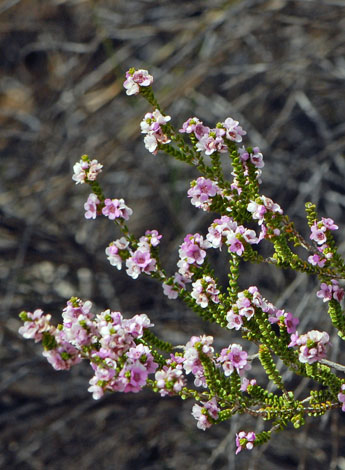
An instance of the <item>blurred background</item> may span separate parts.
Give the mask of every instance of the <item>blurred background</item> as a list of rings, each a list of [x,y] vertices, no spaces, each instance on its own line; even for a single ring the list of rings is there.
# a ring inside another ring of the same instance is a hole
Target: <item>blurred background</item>
[[[248,0],[178,1],[126,0],[1,0],[0,7],[0,187],[0,468],[25,470],[92,469],[108,470],[243,469],[345,469],[344,418],[338,410],[319,419],[308,420],[304,428],[276,434],[266,446],[234,456],[234,436],[240,429],[260,430],[262,425],[243,416],[201,432],[191,414],[192,403],[144,392],[136,395],[110,394],[95,402],[87,390],[92,373],[88,364],[81,364],[69,372],[54,372],[41,355],[41,346],[18,337],[19,311],[41,308],[58,320],[68,298],[73,295],[93,301],[96,312],[106,308],[121,310],[126,317],[145,311],[154,322],[160,337],[183,345],[191,335],[207,333],[216,336],[216,348],[234,342],[234,335],[199,320],[180,303],[163,297],[161,286],[143,275],[136,282],[109,265],[103,249],[120,235],[107,220],[85,221],[83,206],[90,190],[71,181],[73,165],[85,152],[105,165],[100,181],[108,197],[123,197],[134,212],[129,225],[137,237],[154,227],[163,233],[162,258],[168,272],[175,272],[178,247],[186,233],[205,232],[211,218],[192,206],[186,196],[190,180],[197,176],[194,171],[162,155],[153,156],[145,150],[138,124],[150,106],[139,97],[127,97],[122,87],[125,72],[129,67],[146,68],[154,75],[155,94],[177,128],[190,116],[197,116],[210,126],[230,116],[238,120],[248,134],[246,143],[260,146],[265,158],[262,191],[281,205],[305,235],[304,203],[310,200],[317,204],[320,216],[333,217],[344,234],[345,120],[345,3],[341,0]],[[331,331],[325,306],[316,297],[316,279],[263,267],[242,267],[242,288],[256,284],[269,300],[300,317],[300,332],[315,328]],[[344,363],[344,349],[333,332],[330,359]],[[301,398],[309,385],[285,375],[286,380]],[[226,260],[220,256],[214,259],[217,271],[226,274]],[[345,253],[344,241],[339,235],[340,252]]]

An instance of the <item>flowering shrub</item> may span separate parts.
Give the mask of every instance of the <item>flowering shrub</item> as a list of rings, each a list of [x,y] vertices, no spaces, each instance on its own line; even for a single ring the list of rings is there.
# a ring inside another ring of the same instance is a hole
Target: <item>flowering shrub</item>
[[[127,95],[141,94],[153,107],[141,123],[145,147],[155,156],[160,150],[197,169],[201,175],[192,182],[187,194],[194,206],[204,211],[218,213],[205,234],[187,234],[180,246],[176,273],[169,275],[160,263],[159,247],[162,236],[155,230],[148,230],[137,240],[126,225],[133,212],[123,200],[105,196],[97,179],[104,166],[85,155],[74,166],[73,180],[78,184],[88,184],[92,191],[84,206],[87,220],[103,216],[115,222],[123,235],[104,249],[110,264],[121,270],[124,265],[128,275],[134,279],[143,274],[156,278],[168,299],[181,299],[203,319],[218,324],[229,332],[255,344],[258,352],[250,356],[242,345],[234,341],[220,351],[215,351],[212,336],[192,336],[179,353],[173,345],[158,338],[152,331],[153,324],[145,313],[126,320],[121,313],[108,310],[97,314],[92,311],[92,302],[71,297],[62,313],[62,323],[56,326],[51,323],[51,316],[39,309],[19,314],[24,323],[19,332],[23,337],[43,343],[43,354],[56,370],[67,370],[84,359],[89,361],[93,371],[89,389],[94,399],[99,399],[107,392],[116,391],[137,393],[146,386],[164,397],[178,395],[183,399],[190,398],[195,401],[192,410],[198,428],[203,430],[238,413],[245,413],[272,422],[268,429],[259,433],[240,431],[236,437],[236,453],[266,442],[274,432],[283,429],[291,422],[296,429],[302,425],[306,416],[319,416],[334,408],[345,410],[345,379],[337,377],[337,371],[345,372],[345,367],[326,359],[330,344],[328,332],[315,330],[304,333],[296,331],[299,321],[292,313],[278,308],[263,296],[256,285],[240,291],[238,283],[240,261],[271,264],[276,268],[288,268],[315,276],[321,284],[316,296],[326,303],[332,323],[341,338],[345,339],[345,315],[341,304],[345,293],[338,280],[345,278],[345,263],[338,253],[332,234],[338,227],[331,218],[318,218],[315,205],[306,203],[307,222],[310,228],[309,240],[305,240],[278,204],[260,193],[261,174],[264,166],[263,156],[258,147],[243,146],[242,141],[246,133],[237,121],[229,117],[212,128],[207,127],[196,117],[189,118],[177,132],[170,123],[171,119],[160,108],[151,88],[153,77],[145,70],[129,69],[124,84]],[[287,387],[277,366],[278,359],[296,375],[313,379],[315,387],[299,401]],[[208,251],[214,249],[227,251],[229,259],[228,288],[223,289],[208,259]],[[259,361],[273,387],[273,391],[266,390],[267,383],[260,384],[250,375],[252,361]],[[258,250],[264,240],[272,245],[271,256],[263,257]],[[225,160],[232,164],[232,182],[225,180],[223,170]],[[292,247],[304,248],[305,256],[296,253]]]

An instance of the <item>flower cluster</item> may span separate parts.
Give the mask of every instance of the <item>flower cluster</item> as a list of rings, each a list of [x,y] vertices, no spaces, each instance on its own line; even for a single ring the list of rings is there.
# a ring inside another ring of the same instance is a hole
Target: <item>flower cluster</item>
[[[132,209],[128,207],[125,203],[124,199],[110,199],[108,198],[104,200],[104,206],[102,209],[102,214],[109,218],[109,220],[121,219],[128,220],[133,213]]]
[[[88,181],[95,181],[99,173],[102,171],[103,165],[99,163],[96,159],[90,160],[87,156],[83,156],[80,161],[76,163],[73,167],[73,173],[72,179],[77,183],[75,184],[80,184],[84,183]]]
[[[212,399],[207,402],[202,402],[203,407],[197,404],[193,405],[192,413],[193,417],[197,420],[197,427],[202,430],[206,430],[207,428],[211,427],[214,421],[218,419],[219,408],[217,404],[217,400],[214,396]]]
[[[210,246],[209,242],[203,238],[203,236],[198,233],[193,234],[187,234],[184,239],[184,241],[181,245],[179,251],[179,260],[177,264],[179,274],[183,277],[183,281],[186,282],[190,281],[193,276],[193,272],[192,267],[196,267],[201,266],[204,262],[206,255],[206,251]]]
[[[198,118],[194,117],[188,119],[183,125],[179,132],[183,133],[192,134],[196,138],[196,143],[195,147],[198,152],[203,152],[209,156],[216,152],[224,153],[228,151],[225,139],[238,143],[242,141],[242,136],[246,134],[238,122],[229,117],[223,123],[219,123],[216,128],[211,129],[203,124]]]
[[[219,219],[215,219],[208,229],[207,239],[213,248],[222,248],[223,243],[228,247],[228,251],[236,254],[240,256],[243,254],[246,244],[258,244],[260,240],[256,235],[254,230],[245,228],[243,225],[239,225],[235,220],[227,216],[223,216]]]
[[[314,220],[314,223],[310,226],[311,230],[310,239],[316,243],[317,249],[319,253],[315,253],[308,257],[308,262],[315,266],[324,267],[328,260],[329,260],[333,257],[333,253],[328,243],[327,244],[329,231],[333,231],[338,229],[338,227],[331,218],[326,218],[322,217],[321,221]]]
[[[237,446],[236,450],[236,454],[237,454],[244,449],[248,449],[249,450],[253,449],[255,440],[256,440],[256,436],[254,432],[251,432],[247,433],[243,431],[242,431],[237,434],[236,435],[236,446]]]
[[[144,118],[140,125],[142,134],[146,134],[144,140],[145,147],[150,153],[157,154],[159,144],[168,144],[171,140],[164,132],[162,128],[165,125],[170,121],[171,117],[169,116],[163,116],[160,111],[157,109],[151,113],[147,113]]]
[[[135,251],[131,251],[129,256],[126,260],[126,271],[128,275],[134,279],[138,277],[140,273],[144,273],[149,274],[152,272],[157,270],[157,262],[152,253],[152,247],[156,247],[160,242],[161,237],[156,230],[151,231],[149,230],[145,232],[145,236],[140,237],[138,244]]]
[[[204,373],[204,368],[201,361],[200,357],[199,350],[211,359],[213,358],[214,350],[213,345],[213,337],[204,335],[200,337],[193,336],[185,346],[184,351],[184,358],[183,367],[187,375],[191,373],[195,376],[194,385],[197,387],[203,386],[202,387],[206,388],[206,379]]]
[[[215,195],[220,193],[220,189],[217,184],[217,183],[208,178],[200,177],[198,179],[191,182],[191,187],[188,191],[188,195],[191,199],[191,202],[195,207],[200,208],[206,211],[210,211],[210,206],[212,202],[212,199]]]
[[[137,392],[145,386],[149,374],[154,373],[159,365],[154,361],[150,348],[140,342],[145,329],[153,326],[146,314],[136,315],[130,319],[124,319],[121,313],[107,310],[95,316],[91,311],[92,304],[89,300],[85,302],[73,297],[67,304],[62,313],[63,324],[56,327],[50,323],[51,316],[43,314],[42,310],[37,310],[33,313],[27,312],[22,312],[21,317],[25,323],[18,332],[26,338],[32,338],[36,341],[42,341],[45,348],[43,354],[56,370],[65,370],[85,359],[89,360],[94,372],[89,389],[95,399],[100,398],[106,390],[129,392]]]
[[[312,330],[306,334],[299,336],[298,333],[291,335],[291,341],[288,347],[299,346],[299,362],[304,363],[312,364],[326,357],[326,353],[329,342],[329,336],[327,332],[321,332],[317,330]]]
[[[123,85],[126,90],[126,95],[134,95],[140,93],[140,87],[147,87],[152,85],[153,81],[153,77],[149,74],[147,70],[140,69],[136,70],[133,68],[126,72],[126,79]]]
[[[208,275],[204,275],[201,279],[199,279],[192,283],[192,288],[191,297],[195,299],[196,303],[197,304],[204,308],[208,306],[210,301],[216,304],[220,303],[219,302],[219,298],[218,294],[220,293],[219,289],[218,289],[215,281],[212,277]]]
[[[51,315],[39,310],[19,314],[24,324],[18,331],[23,337],[43,344],[43,354],[56,370],[67,370],[84,359],[90,362],[93,374],[88,387],[94,399],[99,399],[106,392],[138,392],[146,386],[162,396],[178,396],[195,400],[192,412],[199,429],[203,430],[234,415],[247,413],[273,423],[271,429],[258,433],[241,431],[236,436],[236,454],[266,442],[274,431],[285,428],[290,421],[296,428],[303,424],[304,415],[320,415],[332,408],[341,408],[345,413],[345,383],[336,373],[345,367],[325,359],[331,340],[328,332],[312,330],[300,335],[296,329],[300,321],[290,311],[277,307],[262,295],[256,285],[240,290],[240,269],[243,262],[263,263],[312,275],[318,278],[320,286],[316,296],[328,303],[328,313],[341,339],[345,339],[345,322],[342,304],[345,293],[340,280],[345,278],[345,262],[338,253],[331,231],[338,229],[332,218],[317,217],[315,205],[306,203],[307,221],[311,231],[307,242],[278,204],[260,193],[261,174],[264,166],[263,155],[258,147],[240,145],[246,133],[235,119],[229,117],[210,128],[196,117],[186,119],[178,133],[170,122],[171,118],[163,113],[151,89],[153,78],[146,70],[129,69],[124,84],[127,95],[141,94],[153,107],[140,124],[146,148],[155,155],[160,150],[196,168],[201,175],[192,181],[188,194],[193,206],[204,211],[217,213],[204,236],[199,233],[186,234],[178,250],[177,272],[169,276],[159,257],[161,236],[157,230],[148,230],[138,239],[125,224],[133,212],[122,199],[105,198],[97,177],[104,166],[85,155],[73,167],[73,180],[78,184],[87,183],[92,191],[84,205],[86,219],[96,219],[100,214],[115,222],[122,235],[104,250],[110,264],[120,270],[124,265],[128,275],[135,280],[142,273],[152,276],[162,284],[164,294],[170,299],[179,298],[204,319],[228,329],[242,338],[215,352],[219,339],[202,333],[191,337],[186,344],[175,346],[168,341],[163,341],[150,330],[153,325],[145,313],[126,320],[119,311],[106,310],[94,315],[91,302],[72,297],[62,312],[62,324],[55,326],[51,323]],[[305,397],[295,396],[280,366],[314,382],[316,389],[308,386]],[[228,286],[216,274],[208,249],[223,251],[227,251]],[[258,379],[245,377],[255,359],[259,361],[267,377]],[[272,249],[265,257],[261,254],[261,240]],[[255,352],[248,357],[245,344],[251,342]],[[276,387],[265,389],[270,382]],[[231,172],[232,181],[226,181]],[[258,224],[260,232],[253,230]],[[224,169],[225,164],[233,167]],[[173,353],[175,348],[182,351]]]
[[[283,214],[281,207],[276,203],[275,203],[269,198],[265,196],[261,196],[254,201],[252,201],[248,204],[247,209],[252,215],[253,220],[257,220],[259,225],[262,225],[265,220],[266,213],[270,213],[272,215],[279,214]],[[279,235],[278,231],[275,235]]]
[[[184,374],[183,367],[184,357],[171,354],[169,359],[166,362],[162,369],[158,370],[155,374],[155,378],[157,387],[161,396],[170,396],[178,394],[183,388],[186,384],[186,379]]]
[[[324,283],[326,282],[321,283],[320,288],[316,295],[320,298],[323,299],[323,302],[327,302],[333,299],[334,299],[339,302],[341,302],[344,296],[344,289],[340,287],[338,281],[334,279],[332,279],[330,284]]]
[[[225,375],[228,376],[232,374],[235,370],[240,376],[243,376],[244,372],[250,369],[250,365],[247,360],[248,355],[247,352],[242,350],[242,346],[237,344],[232,344],[227,348],[223,348],[217,360],[222,366]]]

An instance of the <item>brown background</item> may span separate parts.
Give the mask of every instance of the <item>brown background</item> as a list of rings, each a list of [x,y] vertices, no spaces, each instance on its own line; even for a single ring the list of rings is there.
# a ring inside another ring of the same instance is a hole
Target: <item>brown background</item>
[[[303,204],[310,199],[317,204],[321,216],[330,216],[344,230],[345,122],[345,7],[342,1],[301,0],[235,1],[59,0],[1,0],[0,5],[0,227],[1,326],[0,467],[6,469],[65,469],[148,470],[189,468],[212,469],[345,469],[344,417],[338,412],[308,422],[304,429],[277,434],[266,447],[234,457],[234,435],[239,429],[258,430],[262,424],[240,417],[202,433],[190,414],[192,403],[173,399],[162,399],[148,392],[135,395],[111,394],[96,403],[87,391],[91,370],[85,363],[69,372],[54,372],[41,356],[41,347],[18,337],[18,311],[42,308],[58,319],[66,301],[72,294],[94,302],[96,311],[110,307],[130,316],[143,311],[151,316],[161,336],[181,345],[193,334],[207,332],[215,335],[217,348],[235,340],[233,334],[202,323],[180,303],[166,300],[158,284],[142,276],[135,282],[109,265],[103,252],[108,243],[119,236],[106,220],[86,221],[82,213],[88,189],[71,181],[73,163],[85,152],[105,164],[101,182],[109,197],[123,197],[135,211],[129,225],[138,237],[147,229],[157,228],[163,233],[162,256],[167,269],[174,273],[178,247],[185,233],[204,232],[211,218],[192,207],[185,196],[194,172],[162,155],[154,157],[145,150],[139,131],[139,122],[150,107],[140,98],[126,96],[122,88],[124,73],[130,66],[148,68],[154,76],[156,94],[177,127],[194,114],[211,126],[229,116],[239,119],[248,133],[248,142],[261,146],[265,159],[262,192],[278,202],[306,235]],[[303,332],[313,328],[330,330],[324,305],[316,299],[316,281],[290,272],[280,272],[264,267],[243,267],[241,281],[243,288],[256,284],[270,300],[299,316]],[[331,359],[342,362],[345,352],[333,333]],[[286,376],[288,382],[302,397],[309,385]],[[213,259],[219,273],[226,274],[224,257]]]

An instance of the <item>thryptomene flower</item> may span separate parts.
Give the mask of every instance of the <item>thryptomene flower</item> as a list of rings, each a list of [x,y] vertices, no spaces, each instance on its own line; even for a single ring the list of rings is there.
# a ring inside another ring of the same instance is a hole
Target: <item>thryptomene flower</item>
[[[72,296],[62,312],[62,322],[57,324],[40,309],[19,314],[23,324],[18,331],[23,337],[42,342],[44,356],[56,370],[67,370],[84,359],[90,363],[92,374],[88,388],[95,400],[110,392],[137,393],[146,387],[163,396],[179,396],[183,399],[195,399],[192,413],[199,429],[204,430],[237,414],[247,414],[272,421],[272,426],[259,433],[239,431],[236,435],[236,454],[267,441],[273,432],[291,423],[296,427],[302,425],[304,415],[320,415],[333,408],[341,408],[345,413],[345,380],[339,376],[343,366],[325,359],[331,336],[325,331],[312,330],[302,335],[297,332],[298,317],[266,300],[255,285],[241,291],[242,263],[247,262],[264,264],[317,276],[321,284],[316,295],[328,304],[328,314],[341,339],[345,337],[343,302],[344,290],[339,283],[345,278],[345,262],[338,253],[332,231],[339,229],[332,218],[326,217],[317,220],[316,205],[306,203],[307,221],[310,229],[308,245],[278,204],[258,191],[264,162],[259,147],[243,146],[242,141],[246,133],[236,120],[229,117],[211,129],[196,117],[191,117],[182,124],[178,134],[171,122],[171,117],[163,113],[151,88],[153,78],[146,69],[127,70],[124,86],[127,95],[141,94],[152,106],[139,124],[146,149],[155,155],[160,150],[199,171],[187,192],[193,206],[209,213],[205,217],[206,233],[187,233],[178,249],[177,272],[171,274],[163,265],[160,255],[165,248],[161,243],[162,235],[156,230],[148,230],[141,236],[131,233],[125,222],[133,213],[123,199],[106,198],[100,185],[96,180],[103,167],[99,162],[84,155],[74,164],[72,180],[77,184],[89,184],[92,191],[84,205],[86,219],[95,219],[101,214],[115,222],[115,229],[121,231],[120,238],[110,243],[105,250],[109,263],[119,269],[125,265],[126,273],[135,280],[143,272],[159,282],[167,298],[182,301],[203,319],[224,329],[237,330],[243,339],[252,343],[250,357],[242,344],[232,343],[225,347],[221,335],[215,339],[205,334],[190,337],[186,344],[182,334],[166,335],[164,339],[147,329],[155,326],[144,312],[127,319],[120,312],[107,309],[95,315],[91,303]],[[302,397],[294,394],[280,366],[315,382]],[[257,357],[267,378],[260,377],[260,384],[246,374]],[[208,252],[211,248],[222,251],[225,259],[218,261]],[[255,250],[260,241],[273,245],[273,250]],[[194,227],[198,220],[189,220],[184,226]],[[169,336],[176,337],[178,344],[170,343]],[[216,268],[220,268],[220,277],[216,276]],[[210,219],[211,210],[218,214]],[[184,332],[194,325],[185,325]]]
[[[344,382],[341,386],[341,390],[339,394],[337,396],[339,401],[342,405],[342,411],[345,412],[345,386]]]
[[[211,300],[214,303],[219,303],[219,299],[218,295],[220,292],[216,285],[216,283],[214,279],[207,275],[205,275],[200,279],[192,283],[192,288],[191,297],[195,299],[196,303],[202,307],[202,308],[206,308]]]
[[[248,355],[247,352],[242,350],[242,346],[238,344],[232,344],[227,348],[223,348],[217,360],[222,366],[225,375],[228,376],[232,374],[236,370],[241,377],[247,369],[248,371],[251,367],[247,360]]]
[[[24,325],[19,328],[19,332],[24,338],[29,339],[33,339],[37,342],[41,341],[43,337],[44,332],[50,331],[51,327],[50,322],[51,318],[50,314],[45,315],[41,309],[36,309],[33,313],[29,312],[22,312],[19,317],[24,321]]]
[[[200,429],[205,431],[208,428],[212,426],[214,420],[218,419],[218,413],[220,410],[217,404],[216,398],[214,397],[207,402],[202,402],[203,407],[197,404],[193,405],[192,413],[193,417],[197,420],[197,427]]]
[[[132,95],[140,93],[140,87],[146,87],[150,86],[153,82],[153,77],[149,74],[147,70],[142,69],[136,70],[133,67],[126,72],[126,79],[123,85],[126,90],[126,95]]]
[[[247,433],[243,431],[242,431],[236,434],[236,447],[237,445],[236,454],[237,454],[244,449],[250,450],[253,449],[256,436],[254,432],[251,432]]]
[[[95,219],[97,215],[98,205],[100,204],[100,200],[98,198],[96,194],[92,193],[88,196],[87,202],[84,204],[85,214],[85,218],[88,219]]]
[[[191,118],[189,118],[185,123],[184,121],[182,128],[178,131],[181,133],[186,133],[188,134],[193,133],[198,140],[200,140],[204,135],[209,134],[210,130],[210,128],[206,126],[203,125],[202,121],[195,117]]]
[[[158,144],[168,144],[171,140],[164,132],[162,128],[165,125],[170,121],[171,117],[166,115],[164,116],[157,108],[151,113],[146,113],[144,118],[140,125],[142,133],[146,134],[144,140],[145,146],[151,153],[156,154],[158,149]]]
[[[312,330],[305,334],[300,336],[296,333],[291,335],[291,341],[288,347],[299,346],[299,358],[300,362],[312,364],[323,359],[326,355],[327,348],[329,344],[329,336],[327,332],[321,332],[317,330]]]
[[[311,232],[310,239],[315,241],[316,243],[320,245],[324,244],[327,240],[326,231],[327,230],[325,226],[323,226],[319,227],[316,221],[315,222],[311,228]]]
[[[84,183],[88,180],[89,181],[95,181],[99,173],[102,171],[103,165],[96,160],[90,160],[87,156],[83,156],[81,160],[74,165],[73,169],[74,173],[72,177],[76,184],[80,184]]]
[[[106,248],[105,252],[109,261],[112,266],[116,266],[118,270],[120,270],[122,266],[122,262],[123,260],[121,251],[122,252],[126,252],[128,247],[129,243],[124,237],[121,237],[120,239],[110,243],[110,245]]]
[[[191,182],[191,187],[188,191],[188,197],[190,197],[192,205],[198,208],[202,208],[203,210],[208,211],[210,207],[213,197],[220,192],[220,190],[217,183],[208,178],[200,177],[198,179]]]
[[[121,219],[128,220],[130,216],[131,216],[133,212],[131,208],[125,205],[124,199],[110,199],[108,198],[104,200],[104,206],[102,210],[103,215],[107,216],[110,220]]]
[[[230,117],[229,117],[222,123],[221,124],[226,132],[225,134],[227,139],[238,143],[242,142],[242,136],[246,135],[246,131],[243,130],[238,121],[236,121]]]
[[[323,301],[323,302],[327,302],[333,298],[339,302],[343,299],[344,295],[344,289],[342,289],[339,285],[338,281],[336,279],[332,279],[330,284],[325,283],[321,283],[321,289],[317,292],[316,296],[324,300]]]
[[[261,152],[260,151],[259,147],[255,147],[251,149],[247,149],[243,147],[239,149],[238,150],[241,160],[244,162],[250,161],[257,169],[262,169],[264,166],[263,156]]]

